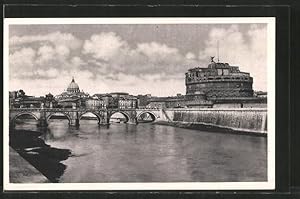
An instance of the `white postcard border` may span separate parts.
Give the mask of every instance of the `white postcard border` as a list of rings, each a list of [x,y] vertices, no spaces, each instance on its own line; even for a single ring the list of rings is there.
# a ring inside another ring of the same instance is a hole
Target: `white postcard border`
[[[4,18],[4,31],[3,54],[4,66],[3,81],[4,79],[3,90],[4,93],[3,98],[3,154],[3,186],[5,191],[16,190],[105,190],[271,190],[275,189],[275,81],[275,17],[219,17],[213,18],[189,17],[179,18],[176,17],[172,18]],[[208,183],[197,182],[155,183],[9,183],[9,176],[9,97],[8,93],[9,89],[9,64],[8,60],[9,52],[9,25],[42,24],[236,24],[268,23],[267,30],[268,42],[267,51],[267,63],[268,79],[267,83],[268,93],[268,132],[267,175],[267,182],[210,182]]]

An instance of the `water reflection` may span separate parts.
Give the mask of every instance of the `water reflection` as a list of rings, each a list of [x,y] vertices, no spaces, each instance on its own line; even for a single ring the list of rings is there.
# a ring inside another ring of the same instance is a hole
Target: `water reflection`
[[[96,120],[81,120],[79,129],[75,129],[69,128],[67,120],[54,120],[49,123],[48,128],[44,130],[43,139],[53,147],[71,149],[73,156],[63,162],[67,167],[59,182],[179,182],[240,181],[267,181],[267,138],[243,135],[215,133],[201,131],[149,124],[140,124],[136,125],[126,124],[111,124],[109,128],[99,127]],[[25,128],[24,125],[17,128]],[[34,125],[30,124],[35,129]]]

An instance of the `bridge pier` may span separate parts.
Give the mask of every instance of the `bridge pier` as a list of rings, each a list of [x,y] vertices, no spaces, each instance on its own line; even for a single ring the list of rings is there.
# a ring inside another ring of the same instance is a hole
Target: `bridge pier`
[[[102,112],[104,113],[100,114],[99,113],[100,117],[98,117],[98,125],[101,126],[109,127],[110,123],[109,122],[108,113],[106,112]]]
[[[98,123],[99,127],[105,127],[109,128],[110,124],[111,123],[102,123],[100,122]]]
[[[126,123],[131,124],[138,124],[137,118],[129,118],[128,122]]]
[[[69,121],[69,126],[74,127],[78,127],[80,126],[79,119],[80,121],[79,114],[78,112],[70,112],[69,115],[70,116]]]
[[[41,119],[39,119],[38,122],[37,126],[40,127],[47,127],[48,125],[47,120],[43,118]]]
[[[37,126],[40,127],[47,127],[48,126],[47,119],[45,111],[40,111],[40,119],[39,117]]]
[[[79,119],[71,119],[69,123],[69,126],[75,127],[79,127],[80,126]]]
[[[99,126],[104,126],[109,127],[110,123],[109,124],[109,120],[106,116],[106,118],[100,120],[98,123]]]

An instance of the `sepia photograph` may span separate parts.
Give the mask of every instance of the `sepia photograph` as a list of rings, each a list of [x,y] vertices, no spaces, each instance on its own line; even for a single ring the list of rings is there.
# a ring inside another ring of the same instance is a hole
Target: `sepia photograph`
[[[232,190],[275,189],[275,17],[195,18],[180,18],[4,18],[4,128],[3,133],[4,161],[4,190]]]

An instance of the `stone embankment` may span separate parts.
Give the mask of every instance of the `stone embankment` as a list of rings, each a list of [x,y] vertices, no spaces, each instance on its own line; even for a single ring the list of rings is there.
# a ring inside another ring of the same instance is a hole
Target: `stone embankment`
[[[226,108],[221,109],[211,108],[190,108],[188,109],[163,109],[161,114],[161,118],[156,122],[159,124],[163,124],[186,128],[190,128],[204,130],[208,130],[230,132],[250,133],[262,135],[267,135],[267,108]]]

